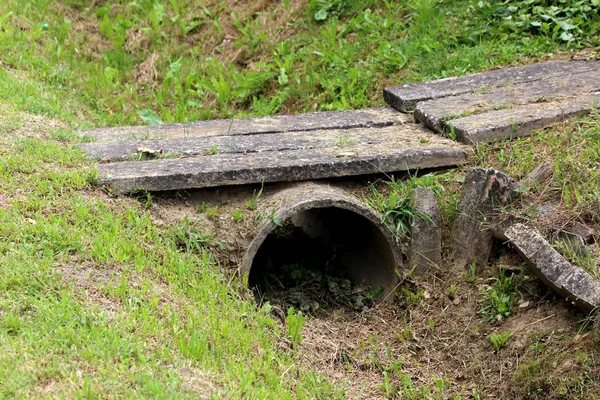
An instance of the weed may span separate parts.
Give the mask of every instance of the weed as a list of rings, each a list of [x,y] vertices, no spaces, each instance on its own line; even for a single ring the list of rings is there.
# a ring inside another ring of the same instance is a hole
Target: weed
[[[490,334],[489,339],[491,343],[494,350],[494,351],[498,351],[503,347],[504,347],[508,340],[511,334],[510,332],[504,332],[502,333],[498,333],[500,334],[494,333]]]
[[[480,293],[484,300],[484,305],[477,311],[484,316],[484,321],[488,322],[492,320],[501,320],[511,315],[511,307],[518,293],[518,283],[514,281],[512,275],[509,276],[502,272],[497,277],[493,278],[494,283],[490,286],[481,289]]]
[[[215,218],[218,214],[218,206],[213,206],[215,207],[206,208],[205,213],[208,218]]]
[[[448,137],[453,140],[457,140],[457,136],[454,125],[452,124],[450,124],[449,127]]]
[[[448,291],[448,295],[450,299],[454,299],[456,295],[456,291],[457,289],[455,285],[453,284],[452,283],[449,287]]]
[[[248,209],[253,210],[256,208],[258,200],[262,194],[264,188],[264,184],[261,184],[261,187],[259,191],[254,190],[252,198],[246,200],[246,205]]]
[[[475,283],[477,276],[477,266],[476,262],[472,262],[468,267],[467,270],[467,274],[465,278],[465,282],[470,283]]]
[[[509,125],[510,123],[511,138],[512,136],[512,134],[516,133],[520,127],[515,123],[513,118],[511,116],[510,120]]]
[[[347,147],[356,145],[358,142],[357,140],[351,139],[350,133],[346,132],[332,144],[335,146],[340,147]]]
[[[244,214],[243,210],[239,209],[237,209],[232,211],[232,215],[234,222],[238,222],[242,220],[244,218]]]
[[[428,321],[429,330],[432,332],[435,332],[435,322],[431,317]]]
[[[194,223],[191,223],[187,217],[182,222],[175,225],[170,229],[172,233],[176,243],[183,251],[200,254],[206,251],[206,247],[213,241],[214,235],[206,234],[202,232],[201,228]]]
[[[206,203],[205,202],[201,202],[200,204],[196,206],[196,211],[199,215],[200,214],[204,213],[207,209],[208,207]]]
[[[306,320],[301,311],[296,311],[292,306],[288,310],[286,320],[287,330],[288,336],[291,342],[292,348],[296,349],[297,345],[303,340],[302,331],[305,321]]]
[[[421,305],[424,299],[424,293],[425,293],[423,289],[421,289],[415,292],[405,288],[401,288],[400,294],[404,301],[407,306],[410,305]]]
[[[415,216],[433,224],[434,223],[429,216],[419,211],[415,210],[410,199],[411,184],[398,181],[392,181],[390,185],[392,189],[387,198],[376,190],[373,185],[371,188],[371,195],[368,200],[371,206],[379,210],[382,215],[383,221],[388,224],[400,239],[409,235],[414,224]]]

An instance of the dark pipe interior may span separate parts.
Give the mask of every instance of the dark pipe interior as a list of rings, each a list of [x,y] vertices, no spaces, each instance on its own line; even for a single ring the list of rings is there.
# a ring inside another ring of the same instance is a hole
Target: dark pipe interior
[[[275,284],[278,290],[296,286],[303,280],[309,281],[319,274],[350,280],[354,284],[375,289],[380,287],[389,290],[390,283],[394,281],[394,258],[390,243],[382,233],[370,220],[359,214],[343,209],[330,207],[310,209],[293,215],[289,220],[281,222],[281,226],[273,230],[264,241],[253,260],[249,276],[249,285],[260,293],[268,293]]]

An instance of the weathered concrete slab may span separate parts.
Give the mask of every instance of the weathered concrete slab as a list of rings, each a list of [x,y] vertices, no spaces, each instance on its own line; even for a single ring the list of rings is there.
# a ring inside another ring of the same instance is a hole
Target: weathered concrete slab
[[[414,203],[415,211],[423,214],[429,218],[429,221],[418,215],[415,216],[411,236],[409,255],[409,268],[416,275],[424,275],[433,268],[439,268],[442,262],[441,255],[441,220],[438,206],[435,194],[430,188],[419,187],[412,190],[411,197]]]
[[[345,148],[396,141],[402,139],[417,143],[423,142],[436,141],[437,137],[427,130],[414,123],[409,123],[400,127],[337,129],[263,134],[224,136],[195,137],[185,139],[151,140],[128,142],[95,142],[78,144],[90,157],[103,161],[114,161],[133,160],[142,158],[144,151],[173,156],[186,156],[209,155],[231,153],[249,153],[271,151],[279,151],[334,147]]]
[[[81,134],[99,141],[134,141],[160,139],[167,139],[216,136],[225,135],[247,135],[261,133],[270,133],[317,130],[322,129],[342,129],[390,126],[407,122],[408,118],[392,108],[383,107],[356,110],[317,112],[293,115],[285,115],[266,117],[219,120],[215,120],[147,126],[136,126],[95,129],[81,132]]]
[[[600,69],[600,61],[554,61],[517,67],[500,69],[466,76],[448,78],[427,82],[402,85],[384,89],[384,99],[391,106],[403,112],[411,112],[419,102],[427,100],[459,95],[485,89],[537,81],[544,78],[564,76]]]
[[[154,191],[173,190],[266,182],[294,181],[400,171],[454,166],[462,162],[470,152],[470,149],[442,138],[426,143],[401,138],[394,141],[382,144],[358,146],[344,148],[339,147],[240,154],[222,154],[200,157],[102,164],[98,166],[101,182],[105,185],[121,191],[143,190]]]
[[[462,194],[457,209],[457,215],[453,225],[454,253],[454,261],[461,266],[469,268],[473,262],[480,267],[487,265],[492,243],[492,234],[489,229],[492,221],[494,209],[508,203],[517,184],[508,176],[501,172],[493,169],[472,168],[466,176]]]
[[[590,274],[581,268],[572,265],[563,258],[539,233],[523,224],[516,223],[507,227],[499,229],[495,233],[498,238],[510,242],[520,254],[530,265],[540,279],[548,286],[571,303],[585,310],[590,311],[600,306],[600,282],[596,281]]]
[[[516,108],[495,111],[452,120],[451,124],[458,140],[465,143],[472,144],[501,140],[530,135],[535,131],[555,122],[563,120],[570,117],[588,114],[592,108],[600,104],[600,93],[592,93],[569,98],[562,98],[557,101],[524,105]]]
[[[481,114],[490,111],[505,109],[511,109],[516,106],[534,103],[544,103],[564,97],[570,97],[600,91],[600,64],[597,70],[585,72],[587,73],[541,79],[535,82],[531,82],[497,88],[492,88],[487,91],[471,93],[445,98],[425,101],[418,104],[414,113],[415,118],[430,128],[439,132],[448,132],[453,119]]]

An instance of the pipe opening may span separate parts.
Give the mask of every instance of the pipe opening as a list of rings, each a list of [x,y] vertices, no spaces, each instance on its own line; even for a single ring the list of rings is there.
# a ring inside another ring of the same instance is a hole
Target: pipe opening
[[[395,281],[395,258],[391,242],[374,223],[364,216],[350,210],[334,207],[310,208],[297,212],[284,221],[279,221],[279,225],[269,233],[258,249],[252,261],[248,283],[261,298],[273,302],[275,297],[286,297],[286,293],[292,297],[292,304],[295,296],[299,303],[303,301],[301,293],[308,294],[309,306],[313,309],[339,299],[349,294],[354,294],[348,301],[366,305],[381,293],[389,293]],[[297,304],[303,309],[307,304]]]

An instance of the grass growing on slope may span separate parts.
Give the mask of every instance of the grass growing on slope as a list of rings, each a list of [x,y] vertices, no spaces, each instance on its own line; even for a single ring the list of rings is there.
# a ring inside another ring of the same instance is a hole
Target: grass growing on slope
[[[4,91],[0,96],[0,141],[0,348],[0,398],[29,397],[102,398],[106,397],[211,398],[336,398],[340,392],[314,373],[301,369],[282,332],[270,315],[268,306],[259,309],[244,297],[246,292],[235,280],[222,274],[211,255],[204,250],[201,232],[194,232],[182,225],[159,229],[141,204],[129,199],[112,199],[91,188],[97,174],[79,150],[68,145],[75,117],[53,100],[56,93],[50,89],[3,73],[0,77],[0,86],[16,88],[32,97],[32,103],[7,104],[8,96]],[[46,115],[61,116],[63,120],[30,114],[33,102]],[[187,242],[192,245],[185,253],[181,248]]]
[[[470,1],[413,1],[358,2],[351,0],[325,2],[320,0],[302,1],[262,2],[252,5],[222,2],[148,0],[97,2],[40,0],[33,2],[9,1],[0,6],[0,60],[4,67],[32,72],[46,82],[77,97],[101,116],[100,124],[129,124],[143,122],[139,114],[167,122],[250,115],[265,115],[317,110],[358,108],[382,104],[381,91],[384,85],[458,75],[519,62],[527,57],[540,57],[559,48],[560,43],[547,36],[525,34],[517,40],[506,40],[506,32],[483,5]]]

